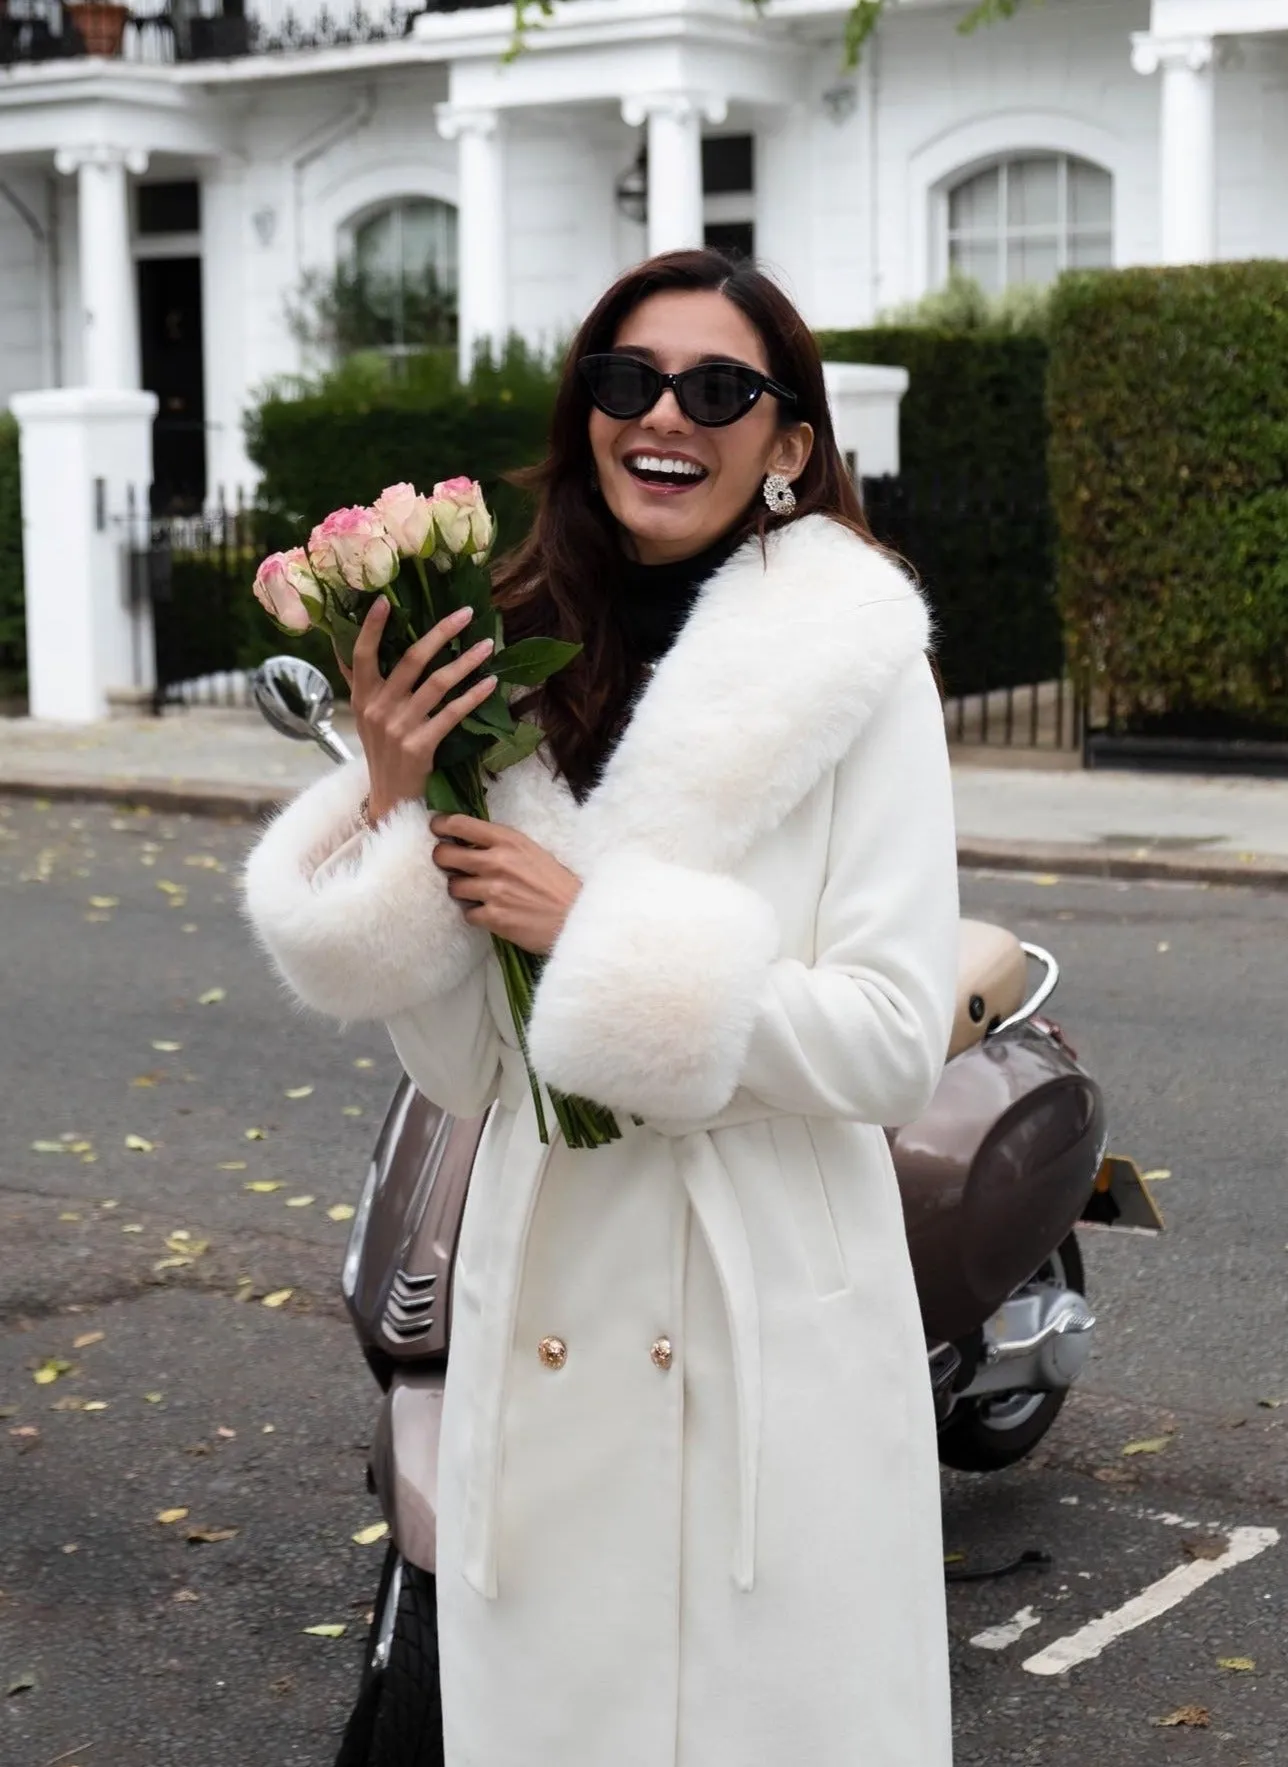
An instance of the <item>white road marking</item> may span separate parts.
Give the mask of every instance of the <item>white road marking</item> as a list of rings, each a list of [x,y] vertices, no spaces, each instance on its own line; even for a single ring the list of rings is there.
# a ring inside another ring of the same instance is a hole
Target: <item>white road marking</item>
[[[1106,1613],[1075,1632],[1057,1640],[1021,1664],[1031,1674],[1049,1676],[1060,1674],[1079,1664],[1097,1658],[1114,1640],[1160,1616],[1221,1574],[1251,1560],[1279,1542],[1280,1535],[1276,1529],[1243,1527],[1231,1530],[1227,1549],[1218,1559],[1193,1561],[1178,1567],[1119,1608]]]
[[[982,1631],[971,1638],[970,1643],[975,1647],[996,1651],[1007,1649],[1026,1632],[1041,1624],[1040,1617],[1036,1615],[1032,1607],[1026,1607],[1013,1616],[1011,1620]]]

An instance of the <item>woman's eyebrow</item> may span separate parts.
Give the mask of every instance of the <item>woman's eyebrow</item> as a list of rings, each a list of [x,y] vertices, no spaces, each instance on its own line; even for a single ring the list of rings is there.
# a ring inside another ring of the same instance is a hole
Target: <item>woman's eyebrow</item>
[[[700,366],[715,363],[728,363],[754,369],[754,365],[750,364],[730,353],[708,352],[696,357],[690,366]],[[616,353],[626,355],[646,361],[655,366],[657,362],[657,353],[647,347],[624,344],[616,347]]]

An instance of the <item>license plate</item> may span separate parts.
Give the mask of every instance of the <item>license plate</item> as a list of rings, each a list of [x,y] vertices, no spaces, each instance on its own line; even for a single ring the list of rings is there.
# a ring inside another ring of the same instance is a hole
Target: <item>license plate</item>
[[[1163,1230],[1164,1222],[1137,1164],[1130,1157],[1106,1155],[1099,1170],[1092,1195],[1083,1211],[1082,1220],[1088,1225],[1121,1230],[1154,1234]]]

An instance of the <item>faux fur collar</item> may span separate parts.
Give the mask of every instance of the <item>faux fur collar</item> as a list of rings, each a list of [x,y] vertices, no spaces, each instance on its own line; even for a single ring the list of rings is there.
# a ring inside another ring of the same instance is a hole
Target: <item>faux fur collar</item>
[[[887,690],[930,642],[931,622],[919,591],[899,567],[858,536],[826,517],[815,514],[773,533],[763,558],[758,540],[750,541],[707,581],[677,641],[660,662],[599,782],[579,808],[561,781],[550,802],[551,777],[540,755],[501,776],[490,795],[493,818],[512,822],[584,874],[602,855],[634,848],[660,859],[718,872],[732,870],[758,840],[778,826],[849,749]]]

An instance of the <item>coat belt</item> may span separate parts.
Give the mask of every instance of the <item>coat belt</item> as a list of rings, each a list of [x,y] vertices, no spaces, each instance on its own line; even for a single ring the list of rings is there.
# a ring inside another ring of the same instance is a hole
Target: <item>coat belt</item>
[[[497,1597],[500,1490],[505,1398],[525,1256],[538,1196],[552,1149],[543,1149],[534,1164],[531,1151],[537,1140],[534,1107],[527,1094],[510,1135],[498,1193],[523,1202],[496,1224],[478,1333],[474,1373],[487,1402],[475,1405],[466,1484],[462,1569],[467,1582],[486,1599]],[[713,1262],[725,1310],[732,1354],[737,1425],[738,1521],[732,1568],[734,1584],[745,1592],[754,1588],[762,1407],[760,1324],[750,1244],[736,1193],[709,1134],[701,1131],[669,1140],[685,1190]]]

